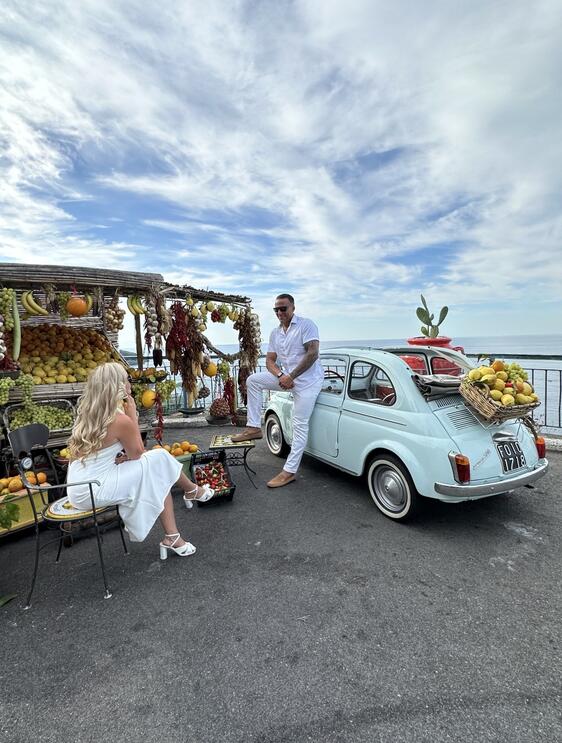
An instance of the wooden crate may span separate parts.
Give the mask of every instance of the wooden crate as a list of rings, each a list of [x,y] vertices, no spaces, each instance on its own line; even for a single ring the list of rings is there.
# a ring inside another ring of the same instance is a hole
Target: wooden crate
[[[15,503],[19,508],[19,517],[17,521],[12,523],[10,529],[5,529],[0,527],[0,537],[4,536],[13,532],[34,525],[34,519],[32,507],[28,494],[25,492],[17,491],[19,492],[10,498],[10,502]],[[44,504],[41,493],[35,492],[32,497],[39,516],[39,521],[43,520],[40,513],[45,504]],[[0,496],[0,502],[2,502],[6,496]]]

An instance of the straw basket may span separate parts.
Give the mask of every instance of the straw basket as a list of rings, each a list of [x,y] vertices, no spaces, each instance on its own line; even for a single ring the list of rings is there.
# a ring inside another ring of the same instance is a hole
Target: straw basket
[[[489,421],[502,421],[512,419],[521,418],[527,416],[536,408],[540,405],[540,402],[519,405],[505,406],[499,405],[489,397],[489,388],[486,386],[480,387],[470,383],[467,379],[463,379],[460,384],[459,391],[462,396],[469,404],[473,408],[484,418]]]

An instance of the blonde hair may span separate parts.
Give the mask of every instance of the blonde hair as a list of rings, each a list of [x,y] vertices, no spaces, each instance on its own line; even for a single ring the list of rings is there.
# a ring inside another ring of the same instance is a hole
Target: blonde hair
[[[126,386],[127,374],[123,366],[119,363],[110,362],[101,365],[94,369],[88,377],[84,391],[79,401],[76,418],[68,444],[71,459],[82,459],[98,451],[107,434],[108,427],[113,422],[127,395]]]

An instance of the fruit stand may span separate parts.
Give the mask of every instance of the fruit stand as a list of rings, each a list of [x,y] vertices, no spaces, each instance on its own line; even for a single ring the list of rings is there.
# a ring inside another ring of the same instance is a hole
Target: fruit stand
[[[76,403],[83,391],[88,374],[99,365],[111,361],[120,361],[128,370],[134,397],[140,412],[139,423],[144,436],[152,429],[157,441],[162,442],[163,403],[177,387],[170,375],[179,375],[189,403],[208,395],[209,391],[203,382],[203,375],[213,378],[226,410],[234,414],[236,394],[229,366],[236,361],[248,372],[254,369],[259,355],[260,336],[259,323],[248,298],[166,283],[160,274],[107,270],[77,267],[2,263],[0,267],[0,477],[7,478],[13,468],[7,433],[31,422],[44,423],[51,430],[47,448],[55,451],[57,463],[64,462],[64,450],[74,420]],[[208,323],[231,321],[239,334],[240,350],[237,354],[222,354],[204,334]],[[137,369],[130,368],[118,350],[118,337],[127,311],[133,315],[135,325]],[[153,366],[147,369],[144,364],[145,349],[152,353]],[[216,354],[220,360],[218,364],[211,361],[209,354]],[[0,493],[0,500],[9,493],[5,487]],[[165,357],[170,369],[162,368]],[[247,374],[241,373],[242,385]]]

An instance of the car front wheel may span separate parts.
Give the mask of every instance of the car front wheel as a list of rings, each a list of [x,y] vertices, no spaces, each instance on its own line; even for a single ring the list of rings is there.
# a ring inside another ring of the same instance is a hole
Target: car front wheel
[[[374,457],[369,466],[367,474],[367,479],[369,490],[375,504],[383,514],[394,520],[405,520],[417,513],[420,503],[420,497],[416,490],[410,474],[402,463],[392,455],[382,454]]]
[[[276,414],[271,413],[268,417],[265,423],[265,434],[268,447],[272,454],[279,457],[286,457],[290,450],[290,448],[285,440],[279,419]]]

